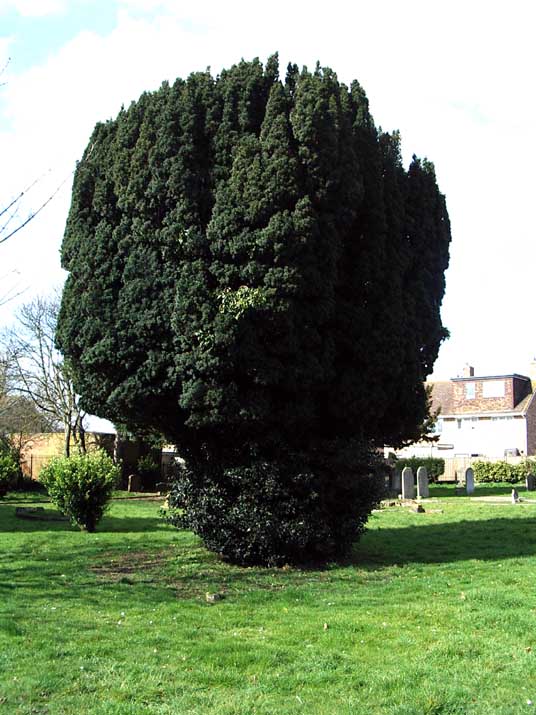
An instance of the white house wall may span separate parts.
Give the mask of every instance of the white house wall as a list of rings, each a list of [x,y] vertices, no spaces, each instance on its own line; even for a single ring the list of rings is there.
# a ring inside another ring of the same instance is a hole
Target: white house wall
[[[440,445],[452,444],[454,449],[448,450],[453,456],[458,454],[481,455],[496,459],[503,459],[505,450],[516,449],[522,454],[527,454],[527,437],[526,422],[524,417],[516,417],[508,415],[489,418],[473,417],[458,417],[454,419],[443,419],[439,442]],[[439,450],[444,452],[446,455],[446,450]]]
[[[447,458],[462,455],[476,455],[483,456],[493,459],[504,459],[505,450],[517,449],[521,454],[527,455],[527,430],[525,417],[521,416],[515,417],[510,415],[487,418],[464,416],[451,419],[447,418],[439,418],[439,429],[435,432],[439,439],[436,443],[423,443],[415,444],[396,452],[401,456],[431,456]]]

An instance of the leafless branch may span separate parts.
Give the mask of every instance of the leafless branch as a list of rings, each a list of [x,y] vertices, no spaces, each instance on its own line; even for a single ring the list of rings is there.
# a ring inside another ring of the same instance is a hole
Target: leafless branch
[[[2,289],[6,291],[0,296],[0,307],[6,304],[10,301],[22,295],[27,289],[14,284],[10,287],[6,289],[4,288]],[[14,270],[7,273],[0,277],[0,283],[3,287],[5,285],[6,281],[10,274],[19,274],[19,270]]]
[[[16,325],[3,333],[1,342],[5,357],[4,376],[10,387],[12,393],[30,401],[38,412],[59,423],[63,424],[67,433],[72,433],[77,441],[83,442],[83,419],[85,414],[80,408],[73,384],[62,356],[54,347],[54,337],[59,305],[59,297],[55,296],[50,298],[37,298],[22,307],[18,313]]]
[[[11,61],[11,59],[12,58],[8,57],[4,65],[0,71],[0,78],[5,73]],[[0,86],[3,86],[8,83],[6,82],[2,82],[1,81]]]
[[[35,210],[30,213],[28,217],[15,228],[11,230],[8,228],[16,214],[16,212],[12,212],[9,216],[7,222],[0,229],[0,244],[5,242],[21,230],[41,212],[53,199],[59,192],[72,175],[71,171],[40,206]],[[0,211],[0,216],[2,215],[12,207],[17,205],[25,194],[29,189],[22,192],[4,209]],[[34,181],[30,187],[36,185]],[[6,231],[6,235],[2,234]]]
[[[31,211],[27,217],[18,221],[17,225],[13,226],[19,215],[19,209],[23,199],[50,171],[34,180],[25,188],[21,191],[4,206],[0,208],[0,217],[3,221],[0,225],[0,244],[5,242],[19,232],[33,220],[53,199],[59,192],[64,185],[70,178],[74,172],[70,172],[37,208]],[[9,57],[0,71],[0,78],[4,75],[10,63],[11,59]],[[0,82],[0,87],[6,84],[6,82]]]

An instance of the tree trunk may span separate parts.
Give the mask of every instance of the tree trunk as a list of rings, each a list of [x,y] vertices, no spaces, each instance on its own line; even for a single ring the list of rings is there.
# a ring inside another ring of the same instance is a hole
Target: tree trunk
[[[64,448],[65,456],[68,457],[70,456],[70,452],[71,430],[71,426],[70,422],[66,422],[65,427],[65,444]]]
[[[80,448],[81,454],[86,454],[87,452],[86,441],[86,432],[83,426],[82,421],[80,418],[79,427],[79,434]]]

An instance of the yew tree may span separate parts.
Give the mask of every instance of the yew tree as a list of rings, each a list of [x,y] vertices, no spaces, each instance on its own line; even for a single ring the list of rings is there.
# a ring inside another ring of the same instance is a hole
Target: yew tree
[[[440,316],[450,237],[448,213],[431,162],[415,158],[407,171],[402,164],[399,134],[384,134],[375,127],[364,91],[357,81],[347,88],[330,69],[301,70],[290,64],[281,82],[276,55],[265,63],[243,61],[215,77],[205,71],[143,95],[114,119],[97,125],[76,172],[62,252],[63,265],[68,272],[56,338],[70,365],[84,409],[141,431],[154,430],[176,445],[186,461],[173,492],[184,523],[195,530],[210,548],[239,563],[275,563],[341,556],[355,543],[381,490],[373,453],[385,443],[396,445],[417,437],[428,412],[424,383],[446,334]]]

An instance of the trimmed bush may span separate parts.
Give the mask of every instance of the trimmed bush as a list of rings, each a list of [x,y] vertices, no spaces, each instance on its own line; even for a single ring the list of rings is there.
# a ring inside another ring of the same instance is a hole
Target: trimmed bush
[[[527,475],[531,473],[536,474],[536,460],[527,459],[518,464],[513,464],[503,461],[492,462],[480,461],[473,462],[471,466],[474,472],[475,480],[482,483],[510,483],[514,484],[524,481]]]
[[[440,476],[444,473],[445,465],[444,459],[430,457],[426,458],[410,457],[412,458],[397,459],[395,467],[397,471],[402,471],[403,468],[410,467],[415,475],[418,468],[422,466],[426,468],[428,476],[430,482],[436,482]]]
[[[6,495],[10,486],[16,481],[19,472],[19,468],[13,456],[9,453],[0,453],[0,498]]]
[[[40,479],[52,500],[65,515],[69,517],[72,523],[89,532],[95,531],[96,524],[100,521],[114,489],[119,479],[119,469],[105,452],[99,450],[88,454],[55,458],[41,470]]]
[[[179,467],[180,473],[170,496],[171,523],[179,527],[191,529],[202,538],[207,547],[225,558],[244,565],[264,564],[269,565],[326,561],[347,553],[363,531],[370,512],[382,497],[383,483],[375,457],[360,448],[350,448],[341,442],[335,442],[314,454],[294,453],[279,454],[277,459],[256,461],[227,468],[207,463]]]

